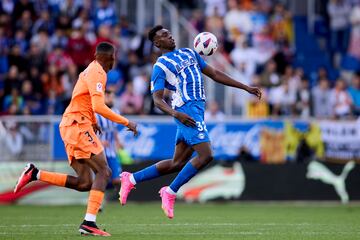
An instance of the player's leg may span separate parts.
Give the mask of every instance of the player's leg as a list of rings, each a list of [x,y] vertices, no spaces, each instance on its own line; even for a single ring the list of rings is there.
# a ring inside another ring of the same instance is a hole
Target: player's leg
[[[96,155],[92,155],[90,159],[86,163],[93,171],[95,173],[95,177],[93,181],[89,195],[87,208],[85,217],[83,222],[80,226],[79,231],[83,234],[97,235],[106,236],[110,236],[110,234],[106,232],[99,229],[96,225],[96,217],[101,205],[104,198],[104,193],[108,182],[111,176],[111,170],[108,166],[104,152],[102,152]]]
[[[194,150],[188,145],[185,142],[181,141],[176,145],[174,156],[173,159],[163,160],[144,169],[139,171],[132,174],[124,171],[121,175],[121,188],[119,194],[120,198],[119,199],[122,205],[125,205],[129,194],[136,184],[145,181],[149,180],[168,174],[180,171],[193,154]]]
[[[14,191],[16,193],[20,191],[24,186],[31,182],[36,180],[44,182],[53,185],[72,189],[83,192],[85,191],[89,191],[91,187],[92,182],[91,169],[86,165],[82,163],[85,160],[73,160],[70,166],[74,169],[78,176],[72,176],[67,174],[42,170],[38,169],[35,165],[31,163],[27,164],[16,185]]]
[[[193,177],[197,174],[199,170],[206,166],[208,163],[212,161],[213,157],[210,142],[203,142],[193,146],[193,149],[196,151],[198,155],[186,164],[179,173],[173,181],[168,187],[166,186],[160,189],[160,195],[162,199],[162,207],[165,213],[169,218],[173,218],[174,214],[174,207],[176,196],[177,191]]]
[[[108,165],[112,172],[111,179],[111,184],[114,186],[119,186],[120,184],[120,178],[121,168],[120,163],[119,163],[117,158],[116,157],[106,156],[107,161]]]

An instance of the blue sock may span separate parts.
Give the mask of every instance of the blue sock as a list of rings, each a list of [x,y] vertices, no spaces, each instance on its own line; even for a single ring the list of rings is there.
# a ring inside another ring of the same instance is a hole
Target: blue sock
[[[189,181],[192,177],[196,175],[198,171],[192,164],[191,162],[188,162],[184,167],[179,173],[170,185],[170,189],[176,193],[179,189],[182,186]]]
[[[161,175],[160,174],[157,169],[155,164],[137,172],[133,173],[133,176],[136,182],[137,183],[152,179],[157,177]]]

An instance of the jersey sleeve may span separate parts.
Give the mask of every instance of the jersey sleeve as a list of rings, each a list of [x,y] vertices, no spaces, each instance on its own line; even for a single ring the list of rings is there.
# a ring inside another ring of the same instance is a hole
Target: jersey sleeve
[[[201,54],[199,54],[195,51],[193,51],[195,55],[195,57],[199,65],[201,70],[202,70],[208,65],[206,61],[199,55]]]
[[[104,95],[106,84],[106,75],[102,73],[95,71],[97,70],[93,70],[85,73],[84,74],[84,78],[88,88],[90,96],[98,95],[104,97]]]
[[[166,76],[165,72],[158,66],[156,64],[153,69],[153,71],[151,77],[151,92],[152,94],[155,92],[159,90],[163,90],[166,86]]]

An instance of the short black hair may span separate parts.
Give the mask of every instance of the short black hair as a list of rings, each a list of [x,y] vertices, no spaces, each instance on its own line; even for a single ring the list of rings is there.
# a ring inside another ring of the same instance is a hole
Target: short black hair
[[[164,28],[162,25],[158,25],[154,27],[149,31],[148,35],[148,39],[152,42],[153,42],[153,40],[156,34],[156,32]]]
[[[96,47],[96,53],[99,54],[113,54],[115,50],[114,46],[111,43],[107,42],[100,42]]]

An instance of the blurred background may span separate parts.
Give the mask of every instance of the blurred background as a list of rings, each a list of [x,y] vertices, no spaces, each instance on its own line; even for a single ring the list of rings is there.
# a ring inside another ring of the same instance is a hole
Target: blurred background
[[[42,185],[21,196],[9,194],[26,161],[32,161],[49,170],[70,172],[58,128],[61,116],[68,104],[79,73],[92,61],[95,47],[101,41],[111,42],[118,48],[115,68],[108,73],[107,88],[115,94],[113,105],[120,113],[139,123],[140,137],[134,138],[119,125],[118,130],[118,159],[125,170],[136,170],[159,160],[172,157],[176,128],[173,120],[154,107],[149,89],[149,81],[153,65],[160,53],[147,38],[148,29],[160,23],[172,32],[178,47],[193,47],[193,38],[200,32],[207,31],[217,35],[219,46],[215,55],[205,58],[211,65],[227,73],[243,83],[261,87],[264,97],[259,100],[242,91],[222,86],[206,78],[207,108],[205,115],[216,161],[181,190],[181,197],[187,201],[205,201],[217,199],[264,200],[340,200],[344,203],[360,198],[360,169],[353,163],[360,159],[360,123],[357,119],[360,114],[360,0],[193,0],[61,0],[1,0],[0,7],[0,203],[40,203],[71,203],[86,200],[86,195]],[[133,200],[156,200],[154,190],[168,182],[173,175],[146,184],[132,195]],[[56,199],[58,192],[67,196],[63,199]]]

